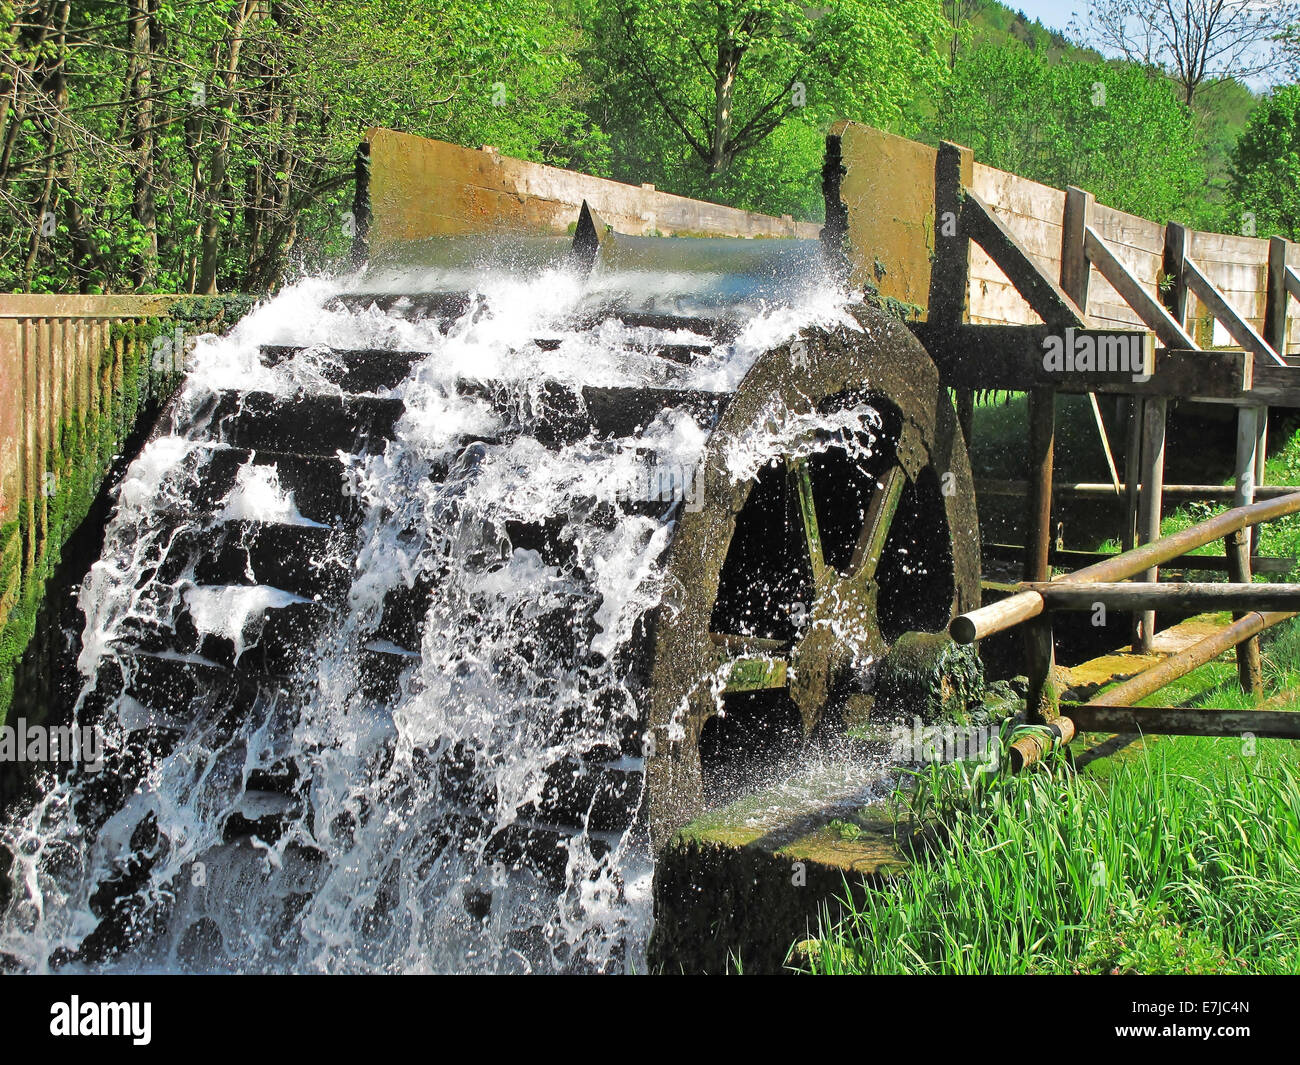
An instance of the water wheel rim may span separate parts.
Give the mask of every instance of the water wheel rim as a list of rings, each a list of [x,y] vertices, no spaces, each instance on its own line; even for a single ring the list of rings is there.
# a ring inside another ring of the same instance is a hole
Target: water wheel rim
[[[956,488],[944,502],[953,539],[954,592],[949,610],[958,611],[979,600],[978,534],[969,464],[947,394],[926,351],[903,324],[861,307],[854,312],[865,329],[805,330],[795,352],[790,345],[767,352],[749,370],[711,436],[703,463],[702,497],[679,515],[674,537],[664,556],[665,596],[654,620],[647,694],[646,770],[651,833],[656,849],[704,806],[704,785],[698,752],[703,725],[716,710],[717,699],[732,681],[733,664],[749,643],[753,665],[741,669],[758,675],[761,661],[777,662],[776,648],[741,634],[711,633],[710,625],[723,565],[755,481],[736,482],[730,470],[737,450],[754,440],[773,417],[818,424],[819,405],[839,395],[876,396],[901,412],[892,460],[878,491],[883,513],[904,482],[915,482],[927,466],[942,466]],[[841,648],[801,648],[804,678],[844,658]],[[826,702],[815,677],[797,699],[807,732]],[[803,436],[795,433],[786,452],[798,464]],[[761,683],[780,686],[780,665]]]

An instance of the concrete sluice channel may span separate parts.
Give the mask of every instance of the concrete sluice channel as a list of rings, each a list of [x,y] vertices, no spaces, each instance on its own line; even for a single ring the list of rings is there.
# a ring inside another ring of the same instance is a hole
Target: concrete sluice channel
[[[903,324],[846,297],[823,272],[815,242],[614,238],[591,245],[575,267],[566,239],[487,247],[472,241],[435,241],[359,276],[301,281],[259,307],[225,336],[201,339],[182,390],[120,485],[102,553],[79,591],[83,616],[75,722],[104,736],[103,765],[65,767],[7,815],[0,838],[10,857],[0,947],[7,968],[29,971],[645,971],[655,855],[691,816],[772,777],[813,744],[871,716],[875,672],[903,632],[936,630],[978,601],[978,552],[969,463],[935,367]]]

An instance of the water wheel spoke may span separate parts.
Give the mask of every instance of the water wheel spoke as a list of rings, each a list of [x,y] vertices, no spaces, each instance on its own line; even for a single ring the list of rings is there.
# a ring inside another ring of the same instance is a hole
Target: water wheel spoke
[[[710,632],[701,675],[710,678],[710,683],[704,688],[711,688],[720,681],[722,693],[753,692],[787,687],[788,658],[792,648],[790,642],[760,637]]]
[[[895,464],[881,475],[877,489],[869,502],[861,531],[850,561],[848,582],[860,588],[874,582],[903,489],[906,483],[906,475],[901,466]]]
[[[834,576],[825,558],[807,458],[787,458],[786,465],[789,479],[794,489],[806,548],[815,587],[821,590]]]
[[[788,663],[785,658],[763,657],[745,657],[734,660],[723,691],[728,694],[763,691],[788,688]]]

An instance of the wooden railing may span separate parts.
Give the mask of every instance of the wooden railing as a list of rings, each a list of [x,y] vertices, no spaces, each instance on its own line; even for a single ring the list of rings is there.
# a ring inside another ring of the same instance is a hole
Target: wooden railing
[[[1291,297],[1300,297],[1300,246],[1285,240],[1200,232],[1174,223],[1161,224],[1099,204],[1083,189],[1058,190],[978,164],[969,149],[945,142],[936,150],[858,125],[834,126],[828,146],[828,242],[848,261],[850,276],[918,309],[917,333],[955,394],[958,418],[969,443],[973,428],[974,392],[995,389],[1028,393],[1024,576],[1039,583],[1049,579],[1055,536],[1053,514],[1057,394],[1088,395],[1115,496],[1124,499],[1124,519],[1116,533],[1123,550],[1159,539],[1163,506],[1168,400],[1185,399],[1235,406],[1238,423],[1230,500],[1238,507],[1252,504],[1263,481],[1269,405],[1300,406],[1300,369],[1286,358],[1300,343],[1300,316],[1289,315]],[[1125,437],[1122,460],[1116,458],[1097,397],[1115,396]],[[1043,358],[1046,346],[1076,344],[1098,356],[1076,366],[1072,354],[1062,368]],[[1153,610],[1137,611],[1134,643],[1149,650],[1156,623]],[[1180,485],[1181,498],[1222,498],[1222,488]],[[1102,362],[1101,352],[1124,352],[1127,358]],[[1141,577],[1151,583],[1159,576],[1154,564]]]
[[[1239,677],[1244,689],[1257,693],[1263,688],[1258,633],[1300,613],[1300,584],[1260,584],[1249,582],[1249,532],[1257,524],[1300,512],[1300,492],[1293,493],[1226,511],[1201,523],[1046,582],[1024,582],[1008,597],[953,618],[948,631],[954,640],[965,645],[1021,625],[1024,631],[1029,685],[1026,714],[1031,723],[1049,726],[1064,743],[1078,731],[1143,732],[1214,736],[1253,735],[1300,739],[1300,715],[1293,712],[1205,710],[1130,705],[1236,646]],[[1233,611],[1239,615],[1233,623],[1083,704],[1061,702],[1054,684],[1055,659],[1052,615],[1060,610],[1145,610],[1159,607],[1181,611]],[[1151,583],[1132,580],[1219,539],[1224,541],[1229,583]],[[1041,753],[1041,746],[1028,744],[1017,752],[1016,764],[1028,764]]]

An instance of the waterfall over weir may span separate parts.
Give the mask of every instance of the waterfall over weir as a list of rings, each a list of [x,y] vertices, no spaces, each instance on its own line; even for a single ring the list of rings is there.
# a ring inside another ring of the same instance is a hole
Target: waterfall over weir
[[[645,617],[661,600],[659,560],[714,416],[698,395],[732,391],[758,355],[812,325],[852,327],[841,295],[820,284],[756,304],[732,330],[713,335],[644,318],[590,314],[591,289],[561,267],[478,276],[464,305],[431,310],[338,297],[347,285],[314,279],[288,288],[221,338],[202,338],[171,414],[121,482],[103,553],[84,583],[79,720],[103,731],[104,768],[51,774],[35,803],[9,812],[0,840],[12,856],[0,947],[10,966],[28,971],[629,971],[641,968],[650,924],[650,846],[641,806],[644,678],[636,666]],[[684,400],[615,433],[598,404],[638,389],[681,390]]]

